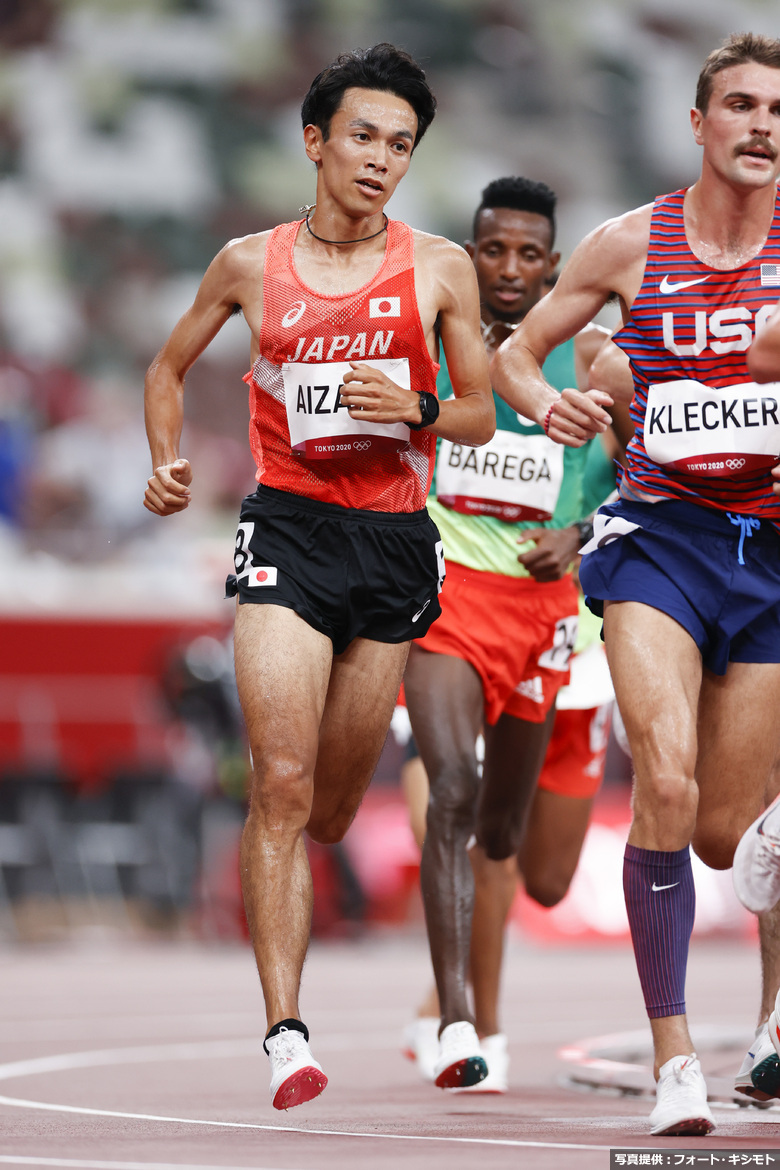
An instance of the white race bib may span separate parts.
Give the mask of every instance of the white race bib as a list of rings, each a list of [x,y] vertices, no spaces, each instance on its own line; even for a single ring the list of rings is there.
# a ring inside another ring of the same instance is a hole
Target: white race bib
[[[648,456],[656,463],[678,471],[707,476],[726,476],[774,466],[780,457],[780,383],[757,384],[749,382],[719,388],[708,386],[695,380],[679,380],[649,386],[644,426],[644,443]]]
[[[351,417],[340,396],[344,377],[352,368],[349,362],[304,363],[287,363],[282,366],[286,409],[292,450],[310,459],[338,458],[368,451],[396,450],[408,444],[410,432],[405,422],[392,424],[360,421]],[[367,364],[383,373],[396,384],[411,390],[409,362],[407,358],[392,359],[371,359]]]
[[[436,471],[436,492],[439,503],[461,513],[477,515],[491,515],[505,522],[530,521],[535,522],[549,520],[553,515],[563,482],[564,448],[541,434],[527,434],[498,430],[488,443],[478,448],[465,447],[445,440],[440,440]]]

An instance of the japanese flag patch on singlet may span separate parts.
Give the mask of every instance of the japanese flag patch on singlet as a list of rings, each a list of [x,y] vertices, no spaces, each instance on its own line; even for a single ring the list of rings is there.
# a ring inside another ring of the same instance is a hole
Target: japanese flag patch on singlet
[[[780,460],[780,383],[757,384],[750,382],[715,388],[689,378],[649,385],[643,435],[645,450],[654,463],[679,471],[705,476],[728,476],[771,467]]]
[[[344,377],[352,368],[349,362],[295,362],[282,365],[286,409],[291,447],[297,453],[312,460],[339,458],[365,452],[396,450],[408,445],[410,430],[405,423],[383,423],[359,420],[350,416],[347,406],[340,400]],[[391,381],[405,389],[411,389],[409,359],[404,357],[395,359],[370,359],[367,364],[385,374]]]

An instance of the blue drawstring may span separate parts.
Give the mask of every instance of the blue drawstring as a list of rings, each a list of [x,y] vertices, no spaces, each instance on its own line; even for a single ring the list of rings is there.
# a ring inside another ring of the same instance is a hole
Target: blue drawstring
[[[745,537],[752,536],[752,529],[760,529],[760,521],[754,517],[738,515],[727,513],[729,520],[741,528],[738,549],[738,564],[744,565],[743,549]]]

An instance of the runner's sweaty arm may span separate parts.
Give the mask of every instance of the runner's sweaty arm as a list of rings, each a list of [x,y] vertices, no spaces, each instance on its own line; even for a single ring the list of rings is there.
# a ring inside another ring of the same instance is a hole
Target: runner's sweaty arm
[[[517,330],[498,350],[491,365],[491,377],[494,388],[517,411],[543,425],[552,407],[546,428],[551,438],[568,446],[580,446],[596,434],[606,430],[611,420],[606,408],[614,404],[611,396],[594,389],[584,393],[569,387],[560,395],[542,377],[541,366],[552,349],[587,325],[614,293],[618,294],[624,321],[642,280],[649,229],[650,208],[644,207],[608,222],[591,233],[576,248],[552,291],[531,310]]]

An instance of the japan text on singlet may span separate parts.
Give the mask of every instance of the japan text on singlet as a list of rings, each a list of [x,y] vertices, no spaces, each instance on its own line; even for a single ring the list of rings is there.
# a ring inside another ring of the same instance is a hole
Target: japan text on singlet
[[[780,457],[780,383],[754,384],[747,369],[746,354],[757,331],[763,329],[780,296],[780,206],[777,202],[769,234],[761,252],[741,267],[725,271],[710,268],[695,257],[686,239],[683,214],[684,190],[656,199],[652,213],[648,258],[641,287],[632,307],[628,321],[613,337],[630,359],[635,387],[631,410],[636,432],[628,447],[627,468],[620,482],[620,495],[627,499],[651,501],[683,498],[700,505],[765,518],[780,524],[780,500],[773,494],[770,470]]]
[[[340,397],[340,387],[352,361],[361,361],[383,371],[394,383],[415,390],[435,393],[437,366],[428,352],[415,293],[413,232],[406,224],[389,220],[384,258],[376,275],[363,288],[339,297],[314,291],[302,282],[295,269],[294,246],[302,221],[277,226],[268,240],[263,278],[263,318],[259,340],[259,356],[245,379],[250,388],[250,443],[258,469],[256,479],[266,486],[346,507],[385,512],[410,512],[423,508],[433,469],[436,437],[427,430],[413,431],[404,424],[372,424],[351,419]]]

